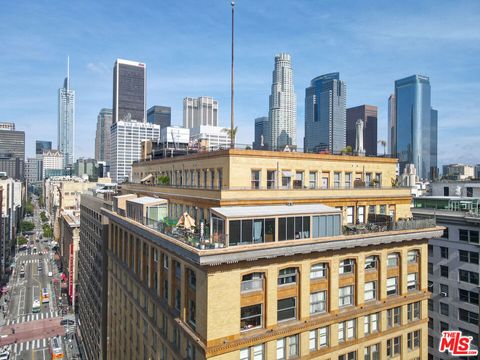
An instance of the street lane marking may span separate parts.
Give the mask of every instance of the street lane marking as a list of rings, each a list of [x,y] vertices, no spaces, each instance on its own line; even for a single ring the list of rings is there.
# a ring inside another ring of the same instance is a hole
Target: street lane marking
[[[26,351],[30,350],[29,349],[30,342],[27,342],[25,348]]]

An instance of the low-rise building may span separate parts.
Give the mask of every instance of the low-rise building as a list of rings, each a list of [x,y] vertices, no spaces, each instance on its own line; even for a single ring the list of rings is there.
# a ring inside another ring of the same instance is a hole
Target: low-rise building
[[[451,359],[451,354],[438,352],[442,331],[451,330],[461,330],[464,336],[472,336],[473,349],[478,349],[480,329],[479,324],[479,287],[480,269],[479,265],[480,249],[480,218],[479,205],[480,197],[433,196],[415,198],[412,210],[415,219],[435,218],[437,225],[444,227],[443,233],[429,240],[428,251],[428,288],[431,293],[431,297],[428,301],[429,327],[429,354],[431,358],[443,360]]]
[[[453,180],[462,180],[471,179],[475,177],[474,166],[462,164],[449,164],[447,165],[443,165],[443,178]]]
[[[206,151],[216,150],[230,148],[231,140],[226,128],[218,126],[205,125],[201,125],[190,129],[190,140],[195,143],[199,150]]]
[[[463,181],[447,180],[442,180],[431,183],[431,196],[447,196],[470,197],[480,197],[480,181],[474,180]]]

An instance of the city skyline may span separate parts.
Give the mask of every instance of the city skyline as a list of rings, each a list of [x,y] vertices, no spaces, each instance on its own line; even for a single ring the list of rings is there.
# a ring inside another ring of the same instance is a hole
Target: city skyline
[[[295,64],[295,87],[304,90],[311,78],[320,73],[338,70],[349,85],[347,107],[368,103],[379,107],[379,139],[386,139],[387,101],[395,80],[413,74],[424,74],[430,77],[432,85],[432,104],[439,112],[439,165],[452,162],[476,163],[475,157],[468,149],[469,143],[478,137],[479,130],[473,129],[475,93],[478,88],[478,66],[466,58],[475,58],[479,51],[473,40],[480,36],[480,30],[472,15],[478,12],[478,3],[462,2],[463,6],[428,3],[416,4],[412,2],[392,5],[387,9],[367,3],[339,6],[330,3],[316,7],[308,3],[266,2],[255,8],[250,0],[237,5],[236,123],[239,127],[237,142],[247,144],[253,140],[253,119],[266,112],[271,72],[271,57],[282,50],[291,54]],[[82,30],[75,20],[67,33],[49,37],[53,30],[65,21],[61,15],[68,11],[80,15],[91,10],[91,5],[66,6],[56,9],[9,3],[1,16],[6,30],[0,37],[11,51],[0,58],[0,64],[14,70],[15,77],[7,74],[4,81],[7,85],[15,80],[16,88],[12,93],[4,91],[0,104],[2,120],[16,122],[18,129],[33,129],[26,137],[27,155],[33,156],[36,137],[54,140],[51,134],[55,132],[55,93],[59,77],[64,75],[63,58],[69,53],[72,57],[72,70],[77,96],[77,135],[75,152],[80,156],[93,157],[95,122],[99,109],[111,105],[111,65],[117,57],[141,59],[149,66],[147,106],[159,103],[172,107],[172,124],[181,125],[182,99],[186,96],[212,96],[225,106],[218,123],[225,126],[228,121],[229,85],[229,4],[215,4],[199,24],[189,23],[188,19],[198,16],[198,10],[192,11],[187,3],[176,6],[175,13],[159,5],[150,16],[163,12],[168,20],[161,26],[172,31],[168,41],[178,62],[170,55],[145,45],[159,40],[160,49],[167,42],[133,20],[129,20],[129,25],[138,27],[135,42],[117,27],[110,29],[98,22],[105,12],[112,10],[108,3],[95,5],[96,14],[88,20],[103,31],[121,32],[123,38],[112,39],[109,48],[96,52],[104,38],[94,32]],[[213,59],[203,44],[192,47],[186,38],[195,31],[210,36],[208,48],[217,48]],[[35,121],[28,116],[28,111],[16,109],[20,101],[27,101],[25,93],[41,94],[31,102],[37,114]],[[304,99],[300,95],[297,110],[297,144],[303,139]],[[29,14],[39,11],[40,15],[54,11],[58,20],[40,26]],[[14,31],[9,15],[25,13],[25,29]],[[309,44],[316,39],[324,42],[322,46],[331,52],[313,62],[313,55],[318,53],[318,48]],[[247,30],[254,23],[270,24],[272,29],[260,34],[258,29]],[[274,25],[277,17],[287,13],[292,14],[282,29]],[[407,32],[400,26],[406,16],[418,31]],[[374,16],[380,24],[373,31],[364,20]],[[196,52],[195,62],[184,57],[183,48]],[[375,65],[363,55],[371,52],[372,46],[375,50]],[[136,10],[140,15],[152,9],[148,5]],[[115,13],[125,11],[125,6],[114,8]],[[44,71],[38,72],[37,63],[45,65]],[[462,94],[453,101],[451,93]],[[339,21],[337,15],[345,12],[344,18]],[[77,33],[84,34],[83,38],[77,38]],[[84,51],[91,45],[92,52]],[[445,67],[454,70],[445,73]],[[68,39],[78,40],[69,44]],[[179,17],[183,19],[178,27]]]

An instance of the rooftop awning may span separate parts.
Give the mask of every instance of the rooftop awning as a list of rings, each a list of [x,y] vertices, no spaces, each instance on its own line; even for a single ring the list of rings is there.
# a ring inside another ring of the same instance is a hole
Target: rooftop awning
[[[143,183],[151,179],[153,179],[153,174],[150,174],[148,175],[141,180],[141,183]]]

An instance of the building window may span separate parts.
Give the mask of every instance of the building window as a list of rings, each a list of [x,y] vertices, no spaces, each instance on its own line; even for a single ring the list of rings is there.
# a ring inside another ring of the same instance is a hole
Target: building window
[[[397,253],[392,253],[387,255],[387,266],[390,267],[398,267],[399,261],[399,254]]]
[[[433,350],[434,346],[434,340],[433,336],[429,335],[428,336],[428,347],[432,348]]]
[[[449,296],[449,290],[448,285],[442,284],[440,284],[440,292],[442,296],[447,297]]]
[[[346,259],[341,261],[340,260],[339,269],[339,273],[340,275],[349,274],[353,274],[354,272],[355,259]]]
[[[372,175],[371,173],[366,173],[365,176],[365,186],[368,187],[371,185]]]
[[[400,355],[401,351],[401,336],[400,336],[387,340],[387,356],[388,358],[392,358]]]
[[[251,173],[251,188],[254,189],[259,189],[260,187],[260,170],[252,170]]]
[[[476,325],[478,325],[479,321],[478,322],[479,318],[477,313],[473,312],[460,308],[459,309],[459,320]]]
[[[320,292],[311,293],[310,296],[310,314],[315,314],[325,312],[327,309],[327,292],[325,291],[318,291]]]
[[[429,257],[433,257],[434,255],[433,245],[428,245],[428,255]]]
[[[411,250],[413,251],[409,251],[407,255],[407,259],[408,263],[418,263],[419,257],[419,252],[416,250]]]
[[[267,189],[275,189],[276,187],[276,171],[274,170],[268,170],[267,173]]]
[[[358,207],[357,208],[357,224],[364,224],[365,222],[365,208],[364,206],[360,206]]]
[[[379,313],[373,313],[375,314],[365,315],[364,318],[364,334],[366,335],[374,333],[378,331],[379,329],[378,323],[379,321]]]
[[[435,330],[434,329],[434,323],[433,318],[429,317],[428,320],[429,318],[428,325],[429,329]]]
[[[394,307],[396,308],[387,309],[387,327],[390,328],[401,325],[401,307]]]
[[[169,266],[169,259],[168,255],[164,254],[163,257],[163,265],[164,269],[168,270]]]
[[[445,303],[439,303],[440,305],[440,314],[445,316],[449,316],[449,305]]]
[[[189,340],[187,340],[186,354],[187,360],[195,360],[195,347],[191,341]]]
[[[247,274],[242,276],[241,288],[241,292],[243,293],[253,291],[258,291],[263,289],[263,284],[264,274],[262,273],[257,272],[255,273]]]
[[[470,230],[460,229],[459,232],[459,240],[461,241],[468,242],[476,244],[479,244],[479,231],[474,230]]]
[[[180,311],[181,301],[181,295],[180,290],[176,289],[175,294],[175,309],[178,311]]]
[[[420,347],[420,330],[416,330],[407,334],[407,346],[409,350],[413,350]]]
[[[473,197],[473,187],[466,187],[466,196],[469,197]]]
[[[433,275],[433,263],[429,262],[428,263],[428,274]]]
[[[310,351],[313,351],[321,349],[319,348],[327,347],[329,344],[329,328],[328,326],[313,330],[309,332],[309,347]]]
[[[346,208],[347,212],[347,223],[349,224],[353,224],[354,222],[354,207],[350,207],[350,206]]]
[[[378,256],[369,256],[365,258],[365,270],[373,270],[377,269],[378,263]]]
[[[328,269],[328,264],[326,263],[318,263],[320,264],[315,264],[311,266],[310,273],[310,279],[318,279],[325,278],[327,277]]]
[[[242,349],[240,351],[240,360],[263,360],[264,358],[264,346],[265,345],[261,344],[260,345],[256,345],[248,348]]]
[[[350,306],[354,305],[354,286],[350,285],[351,286],[340,287],[339,290],[339,307],[343,307]]]
[[[168,292],[169,288],[168,284],[168,280],[164,280],[163,294],[163,298],[167,301],[168,301]]]
[[[262,313],[262,304],[258,304],[254,305],[248,306],[241,308],[241,316],[240,327],[241,331],[243,331],[261,327],[262,325],[263,314]]]
[[[449,196],[449,188],[448,186],[444,186],[443,190],[444,194],[444,196]]]
[[[292,284],[296,283],[297,275],[297,269],[292,267],[290,268],[286,268],[279,271],[278,281],[278,285],[285,285]]]
[[[386,215],[386,205],[380,205],[380,214],[382,215]]]
[[[356,319],[346,321],[338,323],[338,342],[342,342],[350,340],[355,338],[356,336],[356,329],[355,331],[356,325],[355,327]]]
[[[357,354],[356,351],[354,351],[346,354],[340,355],[339,354],[338,360],[355,360],[357,359],[356,354]]]
[[[459,277],[460,281],[470,283],[475,285],[479,285],[479,273],[477,272],[473,272],[461,269],[459,269]]]
[[[464,262],[468,262],[474,264],[479,264],[479,253],[477,252],[473,252],[469,251],[459,250],[459,255],[460,261]]]
[[[407,275],[407,290],[410,291],[414,291],[418,290],[418,274],[416,273],[411,273]]]
[[[291,297],[289,298],[281,299],[277,301],[277,320],[278,322],[292,319],[296,319],[296,299],[295,297]]]
[[[463,336],[471,336],[472,338],[471,344],[479,344],[479,336],[478,332],[475,332],[465,329],[459,327],[459,329],[462,333]]]
[[[310,172],[309,175],[309,188],[312,189],[316,189],[317,185],[317,172]]]
[[[428,299],[428,310],[430,311],[434,311],[434,304],[432,299]]]
[[[194,326],[196,325],[196,308],[195,301],[191,300],[190,299],[189,304],[188,319],[190,324]]]
[[[365,289],[364,298],[365,301],[369,301],[376,300],[377,298],[377,283],[376,281],[372,281],[370,282],[366,282],[365,284],[364,291]]]
[[[419,302],[414,302],[416,303],[411,303],[407,305],[407,317],[408,321],[415,321],[420,319],[421,303]]]
[[[444,331],[448,331],[448,327],[449,327],[447,323],[442,321],[439,322],[440,328],[439,332],[442,333]]]
[[[448,259],[449,255],[448,248],[446,247],[440,247],[441,258],[445,258]]]
[[[351,172],[347,172],[346,174],[345,172],[345,188],[352,188],[352,174]]]
[[[461,301],[470,303],[478,306],[479,304],[479,294],[475,292],[459,289],[459,297]]]
[[[196,275],[194,271],[190,270],[189,271],[189,285],[192,289],[196,289]]]
[[[375,214],[376,212],[376,205],[369,205],[368,210],[369,208],[368,212],[369,210],[369,214]]]
[[[281,339],[277,340],[277,360],[281,360],[292,359],[298,357],[299,353],[299,348],[298,335],[293,335],[295,336],[291,336]]]
[[[441,277],[443,277],[448,278],[449,274],[449,270],[448,266],[442,265],[440,265],[440,269]]]
[[[296,189],[301,189],[303,188],[304,176],[304,172],[302,171],[297,171],[295,174],[295,178],[293,182],[293,188]]]
[[[398,294],[398,284],[397,277],[390,277],[392,278],[387,278],[387,296],[393,296]]]
[[[340,189],[341,177],[341,173],[339,172],[334,172],[334,188],[338,189],[339,187]]]
[[[373,344],[373,345],[365,347],[364,350],[364,360],[380,360],[380,353],[379,348],[380,350],[380,344]]]

